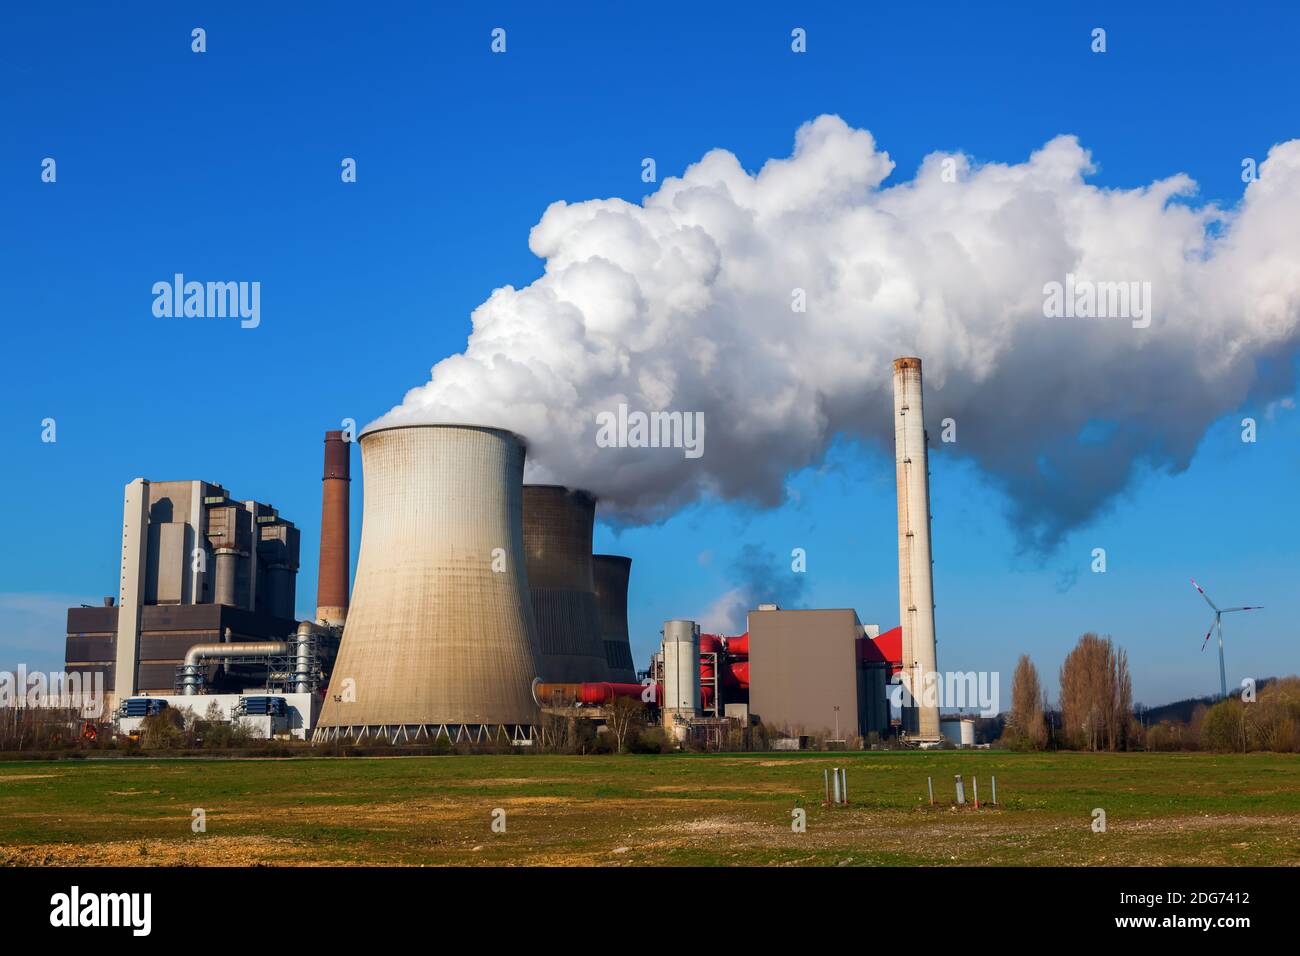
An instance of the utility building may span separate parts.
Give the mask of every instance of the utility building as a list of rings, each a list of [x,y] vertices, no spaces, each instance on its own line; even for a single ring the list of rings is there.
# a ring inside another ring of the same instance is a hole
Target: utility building
[[[828,737],[857,734],[868,722],[867,682],[860,674],[858,643],[865,633],[854,609],[782,610],[771,606],[748,613],[749,658],[749,709],[754,718],[770,728],[782,728],[798,734],[824,734]]]
[[[103,607],[69,609],[65,660],[68,672],[103,672],[108,705],[137,693],[172,693],[176,670],[191,645],[202,642],[282,639],[295,632],[296,575],[299,562],[299,530],[269,505],[250,500],[235,501],[222,486],[202,481],[152,482],[138,478],[125,487],[120,582],[118,598],[106,598]]]

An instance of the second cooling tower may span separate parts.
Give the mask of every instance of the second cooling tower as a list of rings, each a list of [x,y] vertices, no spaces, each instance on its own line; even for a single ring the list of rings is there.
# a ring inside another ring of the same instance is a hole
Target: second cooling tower
[[[525,452],[522,440],[510,432],[486,427],[431,425],[377,429],[360,438],[364,483],[364,516],[356,577],[342,642],[316,733],[317,740],[382,736],[398,740],[446,733],[453,738],[527,734],[539,716],[529,688],[538,671],[534,623],[525,578],[521,494]]]
[[[629,557],[614,555],[594,555],[592,560],[595,590],[600,618],[602,637],[609,680],[616,682],[636,682],[636,674],[630,646],[627,611],[627,600],[631,561]]]
[[[608,672],[594,581],[591,549],[596,499],[586,492],[553,485],[530,485],[523,487],[523,530],[528,586],[536,622],[541,658],[542,675],[547,682],[567,683],[606,680]]]

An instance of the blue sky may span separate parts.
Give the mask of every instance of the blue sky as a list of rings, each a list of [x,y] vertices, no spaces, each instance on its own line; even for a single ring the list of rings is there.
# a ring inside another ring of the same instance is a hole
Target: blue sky
[[[749,4],[570,5],[564,16],[531,5],[399,5],[381,14],[355,4],[316,3],[297,12],[261,4],[144,4],[6,9],[0,37],[0,228],[7,356],[0,408],[7,546],[0,552],[0,666],[54,667],[62,660],[63,607],[115,592],[122,485],[134,477],[203,478],[276,505],[304,531],[298,611],[314,607],[322,431],[350,416],[363,424],[386,411],[440,359],[464,348],[471,310],[500,285],[532,282],[542,265],[528,250],[528,232],[551,201],[616,196],[638,202],[642,156],[655,156],[661,176],[677,173],[713,146],[732,150],[750,170],[789,152],[796,127],[823,112],[871,130],[906,179],[933,149],[961,149],[981,160],[1018,162],[1057,133],[1075,133],[1099,163],[1093,183],[1130,188],[1181,170],[1201,185],[1196,202],[1240,199],[1240,160],[1300,134],[1294,54],[1300,12],[1284,3],[1221,16],[1212,4],[1043,4],[884,6]],[[1247,405],[1210,428],[1186,473],[1142,475],[1107,511],[1047,556],[1021,553],[999,491],[969,464],[938,453],[932,460],[940,666],[1010,672],[1020,651],[1031,652],[1053,688],[1061,658],[1083,630],[1110,633],[1129,653],[1137,699],[1149,704],[1217,689],[1217,661],[1197,651],[1209,617],[1187,579],[1195,575],[1220,603],[1268,606],[1227,623],[1229,679],[1297,672],[1300,422],[1294,409]],[[794,546],[808,551],[807,576],[774,585],[809,606],[853,606],[865,622],[897,623],[896,519],[890,451],[840,442],[823,466],[790,476],[791,501],[776,511],[703,503],[654,528],[598,529],[595,549],[631,555],[633,651],[642,662],[665,618],[695,615],[737,584],[737,557],[757,546],[783,574]],[[154,319],[150,286],[174,273],[261,281],[262,326]],[[1260,419],[1260,441],[1244,446],[1235,424],[1245,414]],[[1108,29],[1104,61],[1089,52],[1089,31]],[[808,55],[790,55],[792,27],[808,30]],[[357,158],[358,183],[340,184],[339,161]],[[509,54],[492,56],[489,32],[505,27]],[[1089,572],[1092,548],[1107,548],[1107,574]],[[58,183],[40,183],[40,161],[57,159]],[[190,30],[206,28],[208,53],[190,52]],[[41,443],[41,419],[56,418],[58,442]]]

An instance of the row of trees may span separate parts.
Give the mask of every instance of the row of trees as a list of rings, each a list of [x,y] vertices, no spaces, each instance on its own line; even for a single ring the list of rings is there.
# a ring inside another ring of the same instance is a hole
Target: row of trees
[[[1199,706],[1187,722],[1167,720],[1146,728],[1134,717],[1131,682],[1126,652],[1107,637],[1084,633],[1060,669],[1060,709],[1051,711],[1037,669],[1028,655],[1020,656],[1013,678],[1011,706],[1001,739],[1003,744],[1014,749],[1039,750],[1050,748],[1096,751],[1144,750],[1183,750],[1300,752],[1300,678],[1291,677],[1271,682],[1260,691],[1257,700],[1226,699],[1209,707]]]
[[[1199,705],[1187,721],[1165,720],[1145,730],[1145,749],[1168,751],[1184,750],[1300,752],[1300,677],[1287,677],[1271,682],[1260,691],[1256,700],[1226,699],[1211,706]]]
[[[1052,715],[1036,668],[1028,655],[1021,655],[1012,681],[1012,705],[1003,738],[1005,743],[1018,749],[1040,750],[1051,746],[1092,751],[1129,749],[1135,742],[1135,721],[1133,717],[1132,687],[1126,652],[1110,639],[1091,632],[1083,635],[1063,663],[1059,674],[1060,694],[1060,714]]]

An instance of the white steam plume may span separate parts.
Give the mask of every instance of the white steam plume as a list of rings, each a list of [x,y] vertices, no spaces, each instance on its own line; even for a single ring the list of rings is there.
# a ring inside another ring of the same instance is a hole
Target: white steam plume
[[[726,150],[715,149],[636,205],[617,199],[552,204],[530,234],[530,248],[545,261],[545,274],[526,288],[501,287],[475,310],[467,350],[436,364],[431,377],[373,426],[425,421],[471,422],[515,429],[529,439],[530,479],[587,488],[600,496],[607,515],[630,522],[657,520],[702,494],[776,505],[790,471],[817,462],[838,433],[892,443],[891,359],[904,354],[923,357],[932,441],[940,418],[956,419],[958,442],[937,447],[971,457],[1008,492],[1013,519],[1026,545],[1050,547],[1125,487],[1138,465],[1184,469],[1207,425],[1251,397],[1267,401],[1291,389],[1300,307],[1300,139],[1274,146],[1237,208],[1188,205],[1196,184],[1182,173],[1133,190],[1102,189],[1087,183],[1091,156],[1070,135],[1054,138],[1022,163],[976,165],[963,154],[929,154],[912,181],[881,188],[894,165],[869,134],[826,114],[798,129],[791,158],[770,160],[753,176]],[[704,412],[707,438],[700,459],[673,449],[597,447],[597,416],[622,404],[633,410]],[[1125,318],[1045,318],[1043,286],[1067,277],[1096,282],[1150,282],[1154,309],[1148,329]],[[791,311],[795,288],[806,291],[806,313]]]

